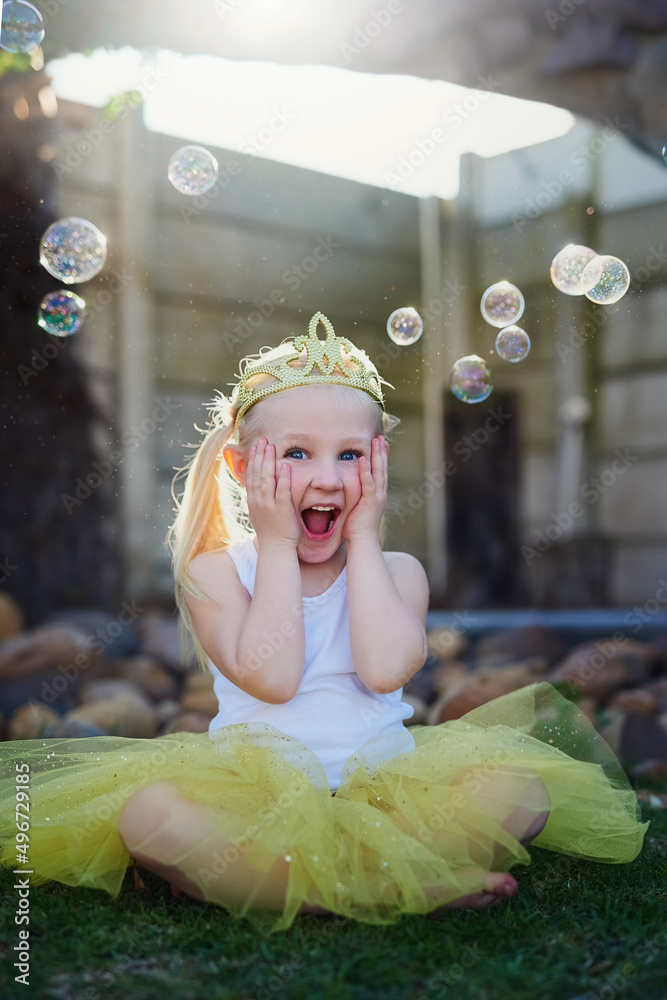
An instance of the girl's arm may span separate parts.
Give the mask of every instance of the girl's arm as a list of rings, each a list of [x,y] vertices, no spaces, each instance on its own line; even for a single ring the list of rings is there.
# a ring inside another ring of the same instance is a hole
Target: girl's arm
[[[253,599],[241,584],[233,561],[222,551],[199,554],[189,565],[190,575],[211,598],[211,602],[201,601],[189,594],[184,594],[193,625],[203,649],[223,675],[251,696],[265,702],[279,704],[294,697],[301,681],[305,663],[305,639],[300,575],[296,552],[290,553],[288,549],[264,545],[259,551]]]
[[[357,535],[348,540],[347,563],[348,608],[352,657],[358,676],[373,693],[386,694],[401,688],[423,665],[427,656],[425,627],[429,598],[428,582],[424,569],[416,558],[406,553],[393,553],[387,562],[377,537]]]

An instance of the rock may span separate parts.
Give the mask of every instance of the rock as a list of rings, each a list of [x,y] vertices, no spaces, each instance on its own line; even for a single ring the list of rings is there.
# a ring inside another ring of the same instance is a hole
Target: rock
[[[446,660],[458,658],[467,648],[468,643],[461,629],[445,627],[430,629],[427,633],[428,654],[439,660]]]
[[[68,626],[85,634],[89,641],[89,647],[99,651],[109,661],[135,654],[141,652],[137,623],[144,611],[133,601],[125,601],[121,607],[119,615],[114,617],[107,612],[96,608],[64,609],[54,613],[47,620],[46,624],[58,624]]]
[[[77,739],[90,737],[107,736],[107,732],[98,726],[83,721],[79,721],[63,718],[44,729],[42,736],[45,738],[73,738]]]
[[[11,594],[5,591],[0,591],[0,644],[18,635],[24,631],[24,618],[21,610],[18,604]]]
[[[644,779],[649,781],[654,784],[667,780],[667,761],[655,759],[648,759],[630,769],[630,777],[636,780]]]
[[[662,677],[645,685],[646,689],[652,693],[656,699],[659,712],[667,712],[667,677]]]
[[[68,673],[72,675],[70,682],[74,682],[81,673],[99,660],[101,656],[92,650],[84,633],[68,625],[45,625],[3,643],[0,647],[0,680],[23,679],[28,675],[35,674],[52,667],[60,667],[64,677],[69,680]]]
[[[540,679],[540,672],[535,670],[534,665],[522,664],[495,668],[482,668],[472,673],[464,686],[439,698],[429,713],[428,723],[434,725],[462,717],[470,711],[494,699],[535,682]]]
[[[638,712],[654,716],[657,712],[657,702],[655,696],[651,691],[641,688],[618,691],[608,705],[608,709],[615,709],[626,712]]]
[[[490,634],[479,640],[474,649],[475,660],[480,666],[509,665],[534,657],[543,660],[550,666],[557,662],[565,653],[565,644],[557,632],[549,627],[541,625],[529,625]]]
[[[199,733],[204,733],[208,731],[210,722],[209,718],[193,712],[183,712],[174,717],[161,731],[160,735],[166,735],[170,733],[184,732]]]
[[[455,661],[452,661],[438,665],[433,672],[433,677],[437,693],[441,695],[455,691],[466,685],[472,676],[472,672],[467,670],[463,663]]]
[[[618,756],[623,767],[629,770],[648,760],[659,760],[667,762],[667,733],[661,726],[658,721],[644,714],[632,712],[625,715],[625,722],[622,728],[620,745]]]
[[[154,709],[154,714],[158,727],[162,728],[175,716],[180,713],[181,709],[180,702],[175,699],[165,699],[157,704]]]
[[[427,712],[427,707],[425,702],[420,698],[415,695],[405,693],[405,690],[402,695],[402,702],[407,704],[413,707],[414,713],[411,717],[403,721],[406,726],[426,724]]]
[[[219,709],[218,700],[212,689],[209,691],[204,690],[187,692],[181,697],[181,705],[184,712],[193,712],[212,719],[218,713]]]
[[[107,678],[85,683],[79,691],[79,702],[83,705],[112,699],[121,694],[126,694],[143,696],[137,686],[121,678]]]
[[[621,633],[615,633],[614,637],[576,647],[563,662],[553,669],[546,679],[552,682],[563,681],[575,686],[586,696],[605,701],[620,688],[642,683],[648,678],[655,663],[659,661],[659,652],[648,644],[629,639]]]
[[[187,675],[185,679],[184,686],[185,691],[189,692],[212,691],[214,686],[214,679],[212,674],[208,671],[198,670]]]
[[[176,697],[178,693],[175,680],[156,658],[148,655],[139,655],[118,660],[114,664],[114,671],[116,675],[133,683],[153,701],[158,702]]]
[[[59,717],[54,711],[47,707],[32,703],[23,705],[12,714],[8,722],[8,730],[7,735],[9,740],[19,740],[34,739],[43,735],[45,729],[50,725],[58,721]]]
[[[196,661],[194,655],[184,660],[181,656],[179,632],[179,619],[177,615],[173,615],[155,608],[151,608],[142,616],[138,626],[141,637],[143,652],[155,657],[168,668],[178,673],[184,673],[196,667]]]
[[[109,734],[135,738],[151,738],[156,734],[157,724],[152,708],[144,697],[137,692],[123,691],[105,700],[88,703],[70,712],[66,717],[67,721],[85,722],[98,726]]]

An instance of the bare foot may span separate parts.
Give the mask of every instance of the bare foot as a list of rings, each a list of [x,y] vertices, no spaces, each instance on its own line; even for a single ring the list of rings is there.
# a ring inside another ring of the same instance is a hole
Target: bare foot
[[[456,899],[430,912],[429,916],[447,909],[484,908],[501,903],[505,899],[515,897],[518,891],[518,884],[511,874],[497,872],[490,872],[484,877],[482,890]]]

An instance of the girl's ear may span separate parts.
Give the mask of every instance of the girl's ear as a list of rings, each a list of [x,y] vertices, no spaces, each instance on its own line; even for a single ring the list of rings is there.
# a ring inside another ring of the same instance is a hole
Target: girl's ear
[[[230,471],[236,480],[243,486],[245,485],[247,470],[247,459],[237,445],[226,445],[223,449],[223,457]]]

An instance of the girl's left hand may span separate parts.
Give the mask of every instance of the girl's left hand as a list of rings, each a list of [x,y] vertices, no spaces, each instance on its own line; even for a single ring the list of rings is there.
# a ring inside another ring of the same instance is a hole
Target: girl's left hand
[[[377,538],[380,523],[387,501],[388,477],[388,455],[389,447],[383,435],[381,435],[372,439],[371,446],[371,459],[370,464],[364,455],[359,458],[358,464],[361,487],[361,495],[358,502],[348,516],[342,530],[343,537],[348,541],[354,536],[367,535]]]

